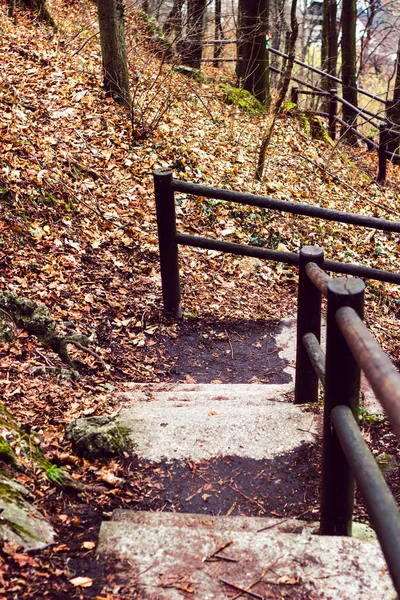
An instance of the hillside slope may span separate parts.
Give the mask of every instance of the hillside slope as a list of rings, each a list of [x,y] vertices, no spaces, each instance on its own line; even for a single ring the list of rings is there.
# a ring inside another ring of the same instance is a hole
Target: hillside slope
[[[178,179],[396,220],[400,217],[400,182],[396,167],[390,167],[386,188],[375,183],[376,157],[359,148],[351,151],[310,138],[296,112],[288,110],[279,120],[268,154],[265,178],[261,184],[253,180],[261,132],[268,126],[268,118],[253,115],[224,103],[219,71],[209,69],[214,81],[197,83],[176,72],[160,59],[147,27],[132,8],[127,11],[127,32],[135,112],[131,116],[104,95],[101,86],[101,62],[94,5],[85,2],[53,0],[48,5],[61,30],[55,34],[29,13],[17,11],[17,25],[7,19],[5,2],[0,5],[2,75],[0,89],[2,120],[0,155],[0,240],[1,288],[45,303],[64,330],[78,330],[92,337],[92,346],[108,366],[105,371],[96,357],[75,352],[81,377],[78,382],[31,375],[36,366],[62,366],[60,358],[21,329],[16,341],[0,348],[0,366],[3,402],[29,430],[40,436],[42,449],[58,463],[69,462],[76,477],[87,481],[101,479],[107,469],[118,474],[119,465],[90,466],[65,455],[64,425],[83,414],[98,414],[112,409],[107,393],[125,381],[168,381],[175,360],[165,350],[179,328],[163,318],[152,177],[153,168],[170,168]],[[396,235],[225,204],[192,197],[179,197],[177,213],[180,231],[297,252],[305,244],[321,244],[329,258],[398,271],[400,248]],[[281,265],[184,248],[180,253],[184,314],[201,328],[204,321],[277,320],[295,313],[296,270]],[[399,360],[399,287],[372,282],[368,283],[366,322],[395,361]],[[67,504],[53,490],[53,515],[68,513]],[[96,501],[108,511],[117,501],[111,491]],[[48,483],[35,481],[41,503],[48,499]],[[31,581],[28,575],[23,597],[29,597]],[[70,515],[57,525],[72,528]]]

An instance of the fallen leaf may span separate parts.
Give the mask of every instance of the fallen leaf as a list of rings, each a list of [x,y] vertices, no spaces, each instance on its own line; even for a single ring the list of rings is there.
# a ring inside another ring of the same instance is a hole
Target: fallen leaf
[[[86,577],[77,577],[70,580],[70,583],[76,587],[88,587],[92,586],[93,582],[93,579]]]
[[[82,543],[82,547],[88,550],[92,550],[96,546],[95,542],[91,541],[86,541]]]

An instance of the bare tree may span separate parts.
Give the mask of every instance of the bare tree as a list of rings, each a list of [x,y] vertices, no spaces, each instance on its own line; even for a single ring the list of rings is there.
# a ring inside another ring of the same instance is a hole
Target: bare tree
[[[342,88],[343,98],[354,107],[358,107],[358,101],[356,71],[357,54],[356,51],[356,23],[357,17],[356,0],[342,0],[342,32],[341,43],[342,65]],[[357,113],[351,108],[343,103],[343,119],[349,126],[356,127],[357,121]],[[349,130],[344,132],[348,141],[352,143],[356,141],[356,136]]]
[[[337,12],[337,4],[336,0],[324,0],[323,5],[322,37],[321,44],[321,69],[330,75],[336,76],[336,71],[338,52]],[[326,77],[322,77],[321,86],[324,90],[328,91],[333,87],[330,78]]]
[[[180,51],[183,64],[199,69],[201,65],[204,33],[204,23],[207,0],[188,0],[187,9],[187,32],[185,37],[180,44]]]
[[[271,140],[277,119],[281,112],[283,103],[289,87],[295,59],[296,43],[298,35],[298,23],[296,14],[297,8],[297,0],[292,0],[290,16],[290,30],[288,56],[280,90],[274,108],[274,115],[268,131],[262,140],[259,153],[255,178],[261,182],[263,176],[265,165],[266,152]]]
[[[104,86],[107,94],[111,96],[122,105],[130,109],[131,107],[131,99],[124,27],[124,8],[122,0],[98,0],[98,14],[102,59]]]
[[[253,94],[259,101],[268,106],[270,102],[269,71],[269,53],[266,47],[266,37],[268,33],[269,9],[269,0],[239,0],[238,30],[237,33],[238,44],[237,53],[237,75],[242,87]]]

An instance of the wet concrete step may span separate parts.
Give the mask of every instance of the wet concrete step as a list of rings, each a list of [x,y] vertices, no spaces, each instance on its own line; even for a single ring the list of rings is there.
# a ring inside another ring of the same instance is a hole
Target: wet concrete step
[[[228,585],[224,581],[244,589],[257,582],[251,589],[262,598],[286,598],[296,600],[355,600],[392,599],[396,597],[377,541],[363,541],[354,538],[326,537],[313,534],[313,526],[293,519],[286,521],[269,519],[234,517],[206,517],[202,515],[116,511],[113,521],[102,523],[98,551],[101,557],[122,559],[126,565],[125,575],[136,580],[144,598],[163,600],[181,600],[188,597],[198,600],[220,600],[233,597],[238,591]]]

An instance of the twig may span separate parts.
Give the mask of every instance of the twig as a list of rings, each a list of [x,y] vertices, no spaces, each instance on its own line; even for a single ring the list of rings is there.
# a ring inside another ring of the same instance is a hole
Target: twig
[[[225,331],[225,332],[227,336],[228,342],[230,347],[232,360],[234,359],[234,354],[232,345],[228,334],[226,330]]]
[[[349,188],[349,189],[357,194],[364,200],[368,203],[373,205],[379,208],[384,211],[395,215],[400,217],[400,212],[382,205],[370,199],[344,180],[339,177],[335,174],[328,171],[325,167],[320,165],[316,162],[304,155],[299,154],[300,157],[309,162],[320,170],[326,175],[328,175],[338,182]]]
[[[249,590],[244,589],[237,585],[229,582],[221,578],[220,577],[220,582],[236,590],[240,591],[241,594],[246,594],[253,598],[255,598],[259,600],[266,600],[266,598],[265,597],[258,594]]]
[[[248,586],[247,590],[249,590],[256,585],[262,581],[269,570],[271,570],[284,555],[285,554],[282,554],[266,567],[263,571],[261,575],[261,576],[256,579]],[[241,593],[235,595],[231,600],[235,600],[241,596],[242,592],[239,592]]]
[[[265,508],[256,500],[248,496],[242,492],[235,486],[230,485],[229,487],[234,491],[239,494],[243,497],[250,502],[254,504],[264,512],[265,512]]]
[[[94,357],[100,362],[104,369],[108,368],[107,367],[106,364],[101,357],[101,356],[92,350],[86,347],[77,341],[70,337],[66,337],[68,338],[65,338],[65,343],[68,344],[72,344],[82,351],[87,353]]]
[[[232,539],[230,539],[225,543],[223,544],[214,551],[214,552],[207,556],[203,558],[202,562],[207,562],[212,561],[213,557],[214,558],[221,552],[228,547],[233,543]]]
[[[313,509],[307,509],[307,510],[293,517],[288,517],[281,521],[257,530],[257,533],[274,528],[275,527],[285,523],[290,520],[294,520],[298,519],[306,514],[312,510]]]
[[[46,364],[50,367],[54,367],[54,363],[51,361],[44,355],[38,350],[36,348],[36,353],[42,358],[45,360]]]
[[[91,39],[97,36],[101,32],[97,31],[88,38],[81,46],[77,51],[72,54],[72,58],[73,57],[81,52],[81,51]]]

